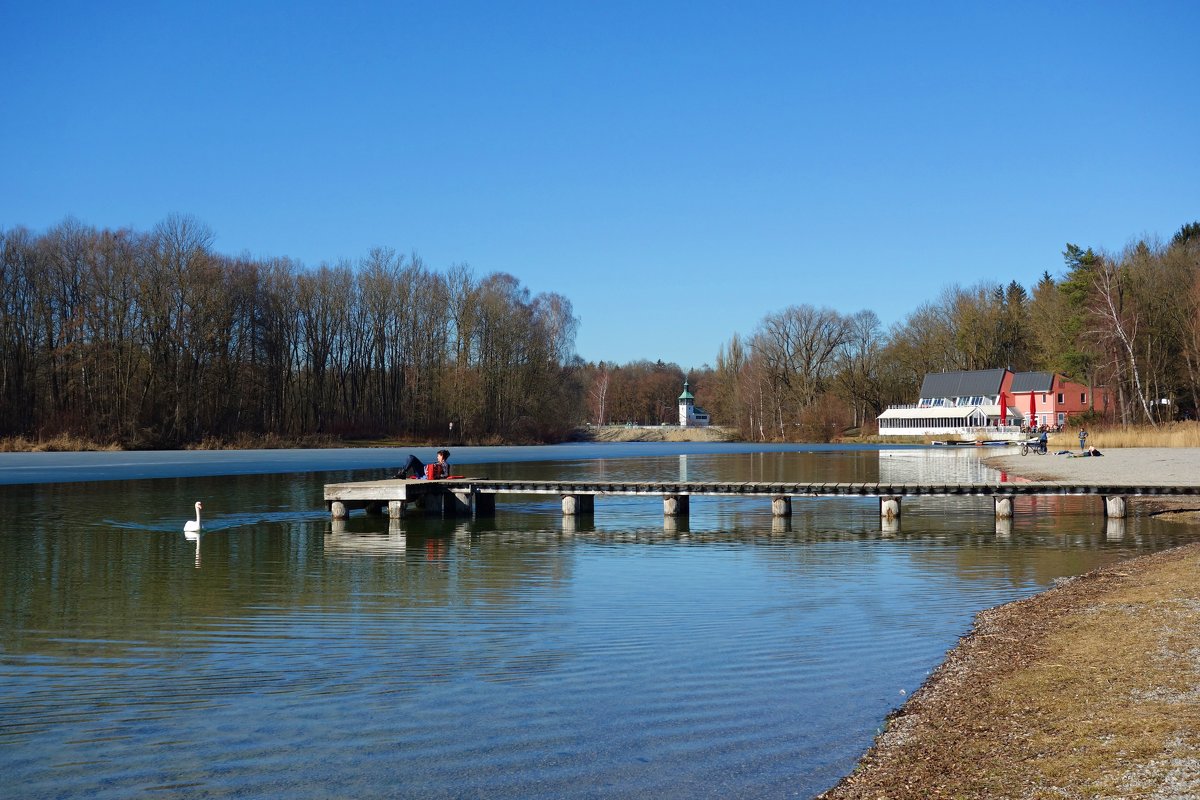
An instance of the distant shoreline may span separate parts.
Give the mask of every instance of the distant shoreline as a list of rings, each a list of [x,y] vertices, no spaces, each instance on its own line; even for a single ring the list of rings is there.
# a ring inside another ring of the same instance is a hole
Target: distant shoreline
[[[273,435],[244,435],[228,439],[210,439],[179,447],[147,448],[126,448],[114,443],[97,442],[77,437],[59,436],[46,438],[12,437],[0,439],[0,453],[73,452],[149,452],[183,450],[192,451],[322,449],[357,448],[411,448],[453,446],[512,446],[560,444],[570,442],[739,442],[736,429],[716,426],[682,428],[676,425],[617,425],[593,426],[579,427],[558,441],[542,442],[489,440],[480,442],[458,439],[451,442],[436,440],[400,440],[384,436],[376,437],[342,438],[331,436],[284,437]]]
[[[739,441],[736,430],[717,426],[701,427],[682,427],[674,425],[644,426],[632,425],[608,425],[604,426],[588,426],[577,431],[577,440],[599,442],[730,442]]]

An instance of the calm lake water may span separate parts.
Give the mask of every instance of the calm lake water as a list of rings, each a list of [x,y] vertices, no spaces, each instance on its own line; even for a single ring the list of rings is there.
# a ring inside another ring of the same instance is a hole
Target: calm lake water
[[[657,498],[599,498],[593,519],[562,518],[557,500],[534,497],[499,503],[495,519],[353,517],[335,526],[323,508],[323,483],[383,477],[406,453],[363,450],[244,454],[104,454],[73,459],[0,460],[0,553],[0,796],[28,798],[98,797],[727,798],[812,797],[851,770],[890,712],[926,679],[982,609],[1035,593],[1054,581],[1124,557],[1197,540],[1200,528],[1139,518],[1106,524],[1098,498],[1019,499],[1011,526],[998,531],[989,498],[906,500],[900,530],[882,532],[875,498],[796,500],[790,521],[772,519],[769,499],[693,498],[689,521],[665,521]],[[461,448],[452,459],[464,475],[532,478],[850,481],[995,478],[972,450],[656,445],[580,445],[555,448]],[[197,543],[181,532],[196,500],[204,501],[206,532]]]

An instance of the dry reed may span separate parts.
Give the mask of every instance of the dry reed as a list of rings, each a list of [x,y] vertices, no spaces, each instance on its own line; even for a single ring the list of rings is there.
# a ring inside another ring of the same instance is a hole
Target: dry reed
[[[1185,448],[1200,447],[1200,421],[1187,421],[1162,424],[1156,427],[1146,426],[1100,426],[1088,429],[1087,445],[1102,450],[1106,448]],[[1050,447],[1057,449],[1070,449],[1078,447],[1078,428],[1050,435]]]
[[[1087,444],[1100,449],[1104,447],[1200,447],[1200,422],[1171,422],[1155,427],[1141,425],[1136,426],[1088,428]],[[1079,431],[1074,431],[1076,442],[1079,438]]]
[[[47,438],[31,438],[24,436],[17,436],[0,438],[0,452],[71,452],[94,451],[115,451],[123,449],[117,443],[110,443],[96,442],[66,434],[60,434]]]

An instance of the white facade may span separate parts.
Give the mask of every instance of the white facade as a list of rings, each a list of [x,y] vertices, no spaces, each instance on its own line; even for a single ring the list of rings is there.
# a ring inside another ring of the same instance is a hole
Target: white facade
[[[999,405],[973,405],[953,407],[924,407],[890,408],[878,417],[880,435],[903,436],[959,436],[971,438],[981,433],[1005,439],[1003,426],[998,425],[1000,412]]]
[[[879,434],[887,436],[936,437],[948,440],[1001,441],[1022,438],[1020,427],[1025,418],[1015,406],[1015,399],[1010,386],[1015,377],[1007,367],[987,370],[957,371],[925,374],[916,404],[891,406],[877,417]]]
[[[710,419],[708,413],[695,405],[693,396],[690,392],[688,383],[685,379],[684,390],[679,397],[679,423],[681,427],[704,427],[710,425]]]

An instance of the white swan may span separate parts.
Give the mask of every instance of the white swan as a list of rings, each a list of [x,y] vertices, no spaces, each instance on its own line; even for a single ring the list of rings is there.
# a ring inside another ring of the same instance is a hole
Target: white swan
[[[198,500],[195,504],[196,514],[196,519],[187,521],[184,527],[184,532],[200,532],[202,526],[201,523],[201,515],[202,503]]]

